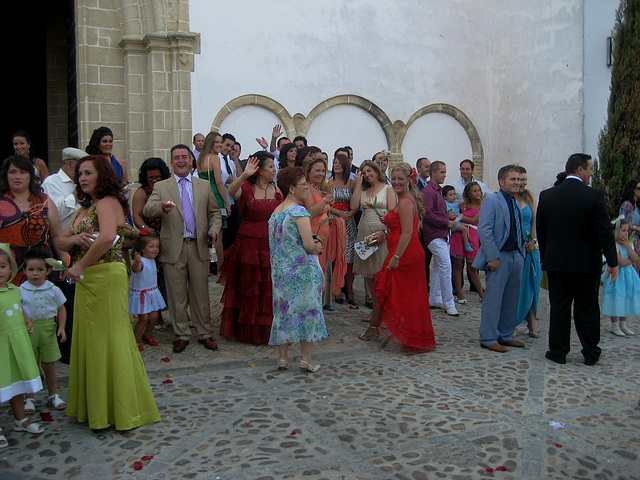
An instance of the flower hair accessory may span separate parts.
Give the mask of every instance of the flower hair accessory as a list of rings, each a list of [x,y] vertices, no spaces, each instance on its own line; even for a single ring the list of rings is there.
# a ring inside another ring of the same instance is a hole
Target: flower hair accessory
[[[417,179],[418,173],[416,169],[417,168],[412,168],[409,176],[413,184],[415,184],[417,183]]]

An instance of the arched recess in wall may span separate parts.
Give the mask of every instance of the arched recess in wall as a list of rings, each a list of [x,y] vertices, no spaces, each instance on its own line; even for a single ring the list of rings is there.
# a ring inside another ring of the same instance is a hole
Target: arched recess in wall
[[[375,104],[367,99],[357,95],[339,95],[330,98],[322,102],[312,109],[312,111],[301,121],[299,129],[302,135],[306,134],[312,122],[318,115],[332,107],[339,105],[353,105],[361,108],[374,117],[381,127],[387,140],[387,144],[389,148],[393,147],[396,143],[397,134],[391,121],[384,111]]]
[[[211,131],[219,131],[221,125],[225,118],[232,112],[240,107],[251,106],[257,106],[268,110],[275,114],[281,120],[284,130],[283,134],[290,138],[292,138],[297,135],[297,131],[295,127],[294,120],[284,106],[278,102],[266,96],[255,94],[249,94],[240,96],[228,102],[223,106],[214,119],[211,127]]]
[[[421,117],[433,113],[441,113],[449,115],[457,121],[464,129],[470,141],[472,153],[472,159],[475,165],[474,174],[479,179],[483,179],[483,162],[484,156],[482,143],[478,132],[472,122],[466,114],[456,107],[448,104],[438,103],[426,106],[415,112],[398,132],[398,147],[401,146],[409,129],[414,122]]]

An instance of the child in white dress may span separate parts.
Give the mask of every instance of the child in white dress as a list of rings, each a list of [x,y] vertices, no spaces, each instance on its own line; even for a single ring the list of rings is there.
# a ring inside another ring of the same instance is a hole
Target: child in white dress
[[[612,283],[603,274],[603,291],[602,314],[611,317],[611,325],[610,332],[618,336],[634,335],[634,331],[626,325],[627,317],[640,315],[640,280],[633,264],[638,260],[638,256],[629,240],[629,227],[627,221],[623,219],[617,219],[614,224],[619,272],[617,279]]]
[[[157,271],[156,258],[160,250],[160,242],[157,236],[146,235],[141,237],[134,243],[132,256],[133,260],[131,268],[132,272],[129,293],[129,313],[138,315],[138,321],[134,328],[134,334],[140,351],[143,351],[142,341],[152,346],[158,346],[157,341],[151,336],[159,316],[159,311],[164,309],[166,305],[157,285]]]

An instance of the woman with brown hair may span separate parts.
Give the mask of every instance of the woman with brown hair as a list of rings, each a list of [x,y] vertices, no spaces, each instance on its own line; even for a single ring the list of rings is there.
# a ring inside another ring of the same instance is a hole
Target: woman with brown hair
[[[282,194],[274,182],[275,174],[274,155],[264,151],[258,151],[248,159],[245,169],[229,186],[229,194],[238,201],[240,214],[242,219],[234,244],[227,250],[224,265],[220,271],[218,283],[225,286],[221,301],[223,308],[221,316],[220,334],[226,338],[234,338],[245,343],[268,344],[273,319],[271,270],[268,231],[268,222],[274,210],[283,200]]]
[[[209,132],[205,138],[203,147],[196,164],[196,168],[198,173],[198,177],[209,181],[213,192],[219,207],[223,214],[223,218],[222,229],[226,228],[226,215],[230,214],[229,198],[228,200],[227,189],[223,181],[219,154],[222,146],[222,135],[217,132]],[[214,243],[217,254],[217,260],[218,272],[222,268],[224,257],[224,250],[222,240],[222,235],[219,235]]]
[[[375,292],[373,291],[374,279],[375,274],[381,269],[388,252],[386,240],[387,236],[387,227],[381,220],[391,209],[395,208],[397,201],[396,195],[391,186],[386,183],[385,177],[377,164],[369,159],[361,163],[360,169],[356,177],[356,183],[351,202],[351,208],[362,208],[363,212],[358,227],[356,243],[364,241],[367,236],[378,249],[364,260],[359,254],[356,255],[353,269],[354,273],[362,275],[372,295],[372,304],[376,304]],[[371,314],[363,320],[371,321]],[[368,335],[361,339],[369,340]],[[358,253],[358,249],[356,245],[356,253]]]
[[[268,345],[278,345],[279,357],[277,364],[279,370],[289,369],[288,356],[289,343],[301,342],[302,358],[299,366],[302,371],[317,372],[321,366],[312,361],[312,343],[328,337],[322,309],[322,288],[323,276],[318,261],[318,256],[324,248],[322,239],[314,236],[310,221],[310,214],[303,204],[308,194],[309,187],[305,179],[303,170],[299,167],[286,167],[279,171],[277,179],[278,187],[287,197],[274,211],[269,221],[269,236],[273,292],[273,322]]]
[[[79,159],[76,166],[76,194],[81,207],[61,238],[61,250],[74,250],[74,265],[67,271],[70,282],[79,284],[75,294],[73,336],[69,376],[67,414],[78,418],[79,422],[88,422],[91,429],[98,430],[114,426],[116,430],[127,430],[161,420],[133,332],[128,311],[129,277],[122,250],[128,204],[122,193],[122,187],[106,157],[95,155]]]

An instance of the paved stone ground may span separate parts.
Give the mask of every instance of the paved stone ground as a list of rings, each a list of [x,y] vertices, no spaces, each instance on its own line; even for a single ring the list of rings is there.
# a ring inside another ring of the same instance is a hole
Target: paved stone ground
[[[2,404],[0,415],[10,446],[0,451],[0,478],[4,480],[57,478],[222,479],[464,479],[485,478],[520,479],[640,479],[640,337],[617,338],[608,332],[609,319],[602,319],[602,359],[596,367],[584,366],[575,334],[567,365],[560,366],[545,360],[548,300],[543,290],[539,314],[542,339],[526,337],[526,328],[520,327],[518,337],[528,345],[501,355],[480,348],[476,339],[481,304],[471,293],[458,318],[448,317],[442,310],[431,310],[438,344],[437,351],[418,355],[406,354],[391,344],[358,341],[368,309],[354,311],[339,305],[325,316],[331,337],[315,346],[314,356],[323,366],[317,374],[301,373],[296,367],[281,373],[275,367],[277,350],[219,339],[220,351],[211,353],[193,341],[181,355],[171,352],[171,330],[155,335],[162,345],[146,348],[143,354],[163,421],[128,432],[105,431],[96,433],[60,412],[51,413],[55,422],[44,422],[47,431],[39,436],[12,431],[12,417],[7,404]],[[221,288],[211,281],[211,297],[217,315]],[[62,394],[65,398],[67,367],[60,364]],[[356,300],[363,303],[362,279],[356,279]],[[44,392],[37,394],[38,411],[46,411]],[[293,366],[300,357],[299,346],[292,346]],[[549,421],[564,423],[564,428],[552,429]],[[629,323],[640,333],[640,323],[635,319]],[[134,461],[142,461],[143,469],[134,471]]]

